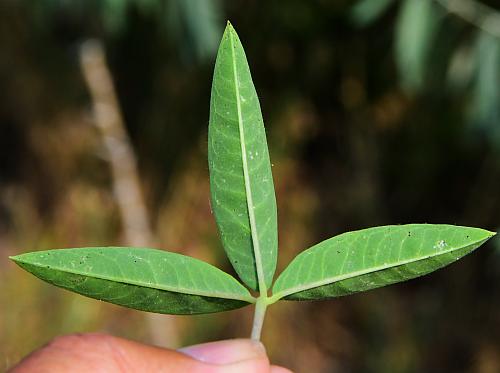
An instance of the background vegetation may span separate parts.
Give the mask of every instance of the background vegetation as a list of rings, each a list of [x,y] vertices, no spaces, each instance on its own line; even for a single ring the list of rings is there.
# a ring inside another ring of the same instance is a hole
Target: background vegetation
[[[112,169],[92,112],[92,100],[80,68],[81,43],[93,37],[103,42],[126,126],[138,165],[140,181],[154,237],[153,245],[197,257],[232,271],[222,252],[210,211],[206,143],[210,87],[215,52],[227,18],[235,25],[245,46],[264,113],[277,191],[280,233],[279,270],[302,248],[343,231],[383,224],[416,222],[453,223],[498,230],[500,217],[500,7],[495,0],[396,0],[232,1],[184,0],[29,1],[1,0],[0,13],[0,369],[9,367],[24,355],[57,335],[75,332],[101,331],[149,343],[160,343],[171,347],[217,339],[248,336],[252,313],[247,309],[216,315],[189,317],[154,316],[87,299],[45,284],[15,267],[6,256],[37,249],[122,244],[128,241],[116,196]],[[497,239],[455,265],[419,280],[328,302],[281,303],[270,310],[263,337],[273,361],[301,372],[500,372],[500,255]]]

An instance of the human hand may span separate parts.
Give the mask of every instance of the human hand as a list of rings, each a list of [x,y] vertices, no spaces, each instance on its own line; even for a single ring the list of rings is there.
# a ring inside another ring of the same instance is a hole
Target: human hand
[[[77,373],[90,372],[94,373],[155,372],[183,373],[187,372],[200,373],[292,373],[287,369],[271,365],[262,343],[246,339],[237,339],[214,342],[187,347],[178,351],[145,345],[135,342],[103,334],[76,334],[57,338],[45,346],[33,352],[12,369],[9,373],[51,373],[68,372]]]

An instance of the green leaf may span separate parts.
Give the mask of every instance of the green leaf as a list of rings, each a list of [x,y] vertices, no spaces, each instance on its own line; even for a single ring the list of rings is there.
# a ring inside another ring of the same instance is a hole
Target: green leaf
[[[232,26],[228,23],[219,48],[215,68],[212,87],[209,128],[208,155],[210,173],[211,203],[224,248],[233,266],[240,277],[250,288],[257,290],[261,285],[269,288],[275,271],[277,255],[277,217],[275,196],[267,143],[260,106],[244,51],[238,36]]]
[[[352,7],[350,17],[354,24],[358,26],[367,26],[374,22],[385,12],[394,1],[395,0],[360,0]]]
[[[473,90],[473,99],[470,116],[473,122],[487,133],[490,140],[499,147],[500,145],[500,129],[498,125],[500,117],[500,40],[485,32],[479,32],[475,46],[476,52],[476,75]]]
[[[18,265],[43,280],[55,285],[89,297],[140,310],[159,313],[178,314],[196,314],[217,312],[239,308],[253,302],[253,298],[243,286],[228,274],[202,261],[189,257],[164,251],[144,248],[98,247],[90,248],[65,249],[33,252],[11,257]]]
[[[177,41],[182,53],[188,58],[195,58],[200,61],[206,58],[214,56],[218,46],[220,35],[222,31],[222,25],[220,21],[223,12],[221,4],[219,0],[169,0],[164,7],[165,28],[169,36],[173,36]]]
[[[395,55],[403,88],[411,92],[421,89],[424,83],[428,62],[429,56],[437,31],[440,22],[442,18],[442,10],[431,0],[405,0],[401,5],[400,12],[397,19],[395,34]]]
[[[383,226],[345,233],[322,242],[298,255],[278,278],[273,289],[273,301],[282,298],[292,300],[309,300],[331,298],[368,290],[411,279],[431,272],[455,261],[477,248],[495,234],[482,229],[447,225],[410,224],[406,225]]]

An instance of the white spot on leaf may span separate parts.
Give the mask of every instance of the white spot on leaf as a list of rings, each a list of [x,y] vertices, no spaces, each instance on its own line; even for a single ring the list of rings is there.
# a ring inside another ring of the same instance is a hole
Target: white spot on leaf
[[[434,249],[440,249],[440,250],[444,249],[447,245],[447,243],[443,240],[438,241],[434,246]]]

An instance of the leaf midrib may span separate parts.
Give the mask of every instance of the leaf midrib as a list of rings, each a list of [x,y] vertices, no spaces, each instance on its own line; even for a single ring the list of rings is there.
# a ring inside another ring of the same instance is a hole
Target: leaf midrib
[[[61,272],[79,275],[123,284],[138,286],[151,289],[160,290],[183,294],[201,296],[214,298],[218,298],[238,300],[254,303],[255,299],[250,295],[247,297],[242,295],[229,293],[210,292],[200,291],[178,287],[171,287],[162,285],[157,283],[153,284],[144,283],[140,281],[118,279],[111,276],[90,274],[82,271],[74,270],[70,270],[56,266],[50,265],[50,269]],[[37,263],[33,263],[17,260],[18,262],[43,268],[47,268],[47,264],[42,265]]]
[[[242,156],[242,162],[244,177],[247,206],[251,231],[252,243],[256,268],[258,285],[260,293],[266,293],[266,287],[261,256],[259,239],[256,224],[253,202],[253,198],[251,190],[246,150],[245,138],[243,126],[243,119],[241,107],[241,102],[239,88],[239,81],[237,73],[237,68],[234,44],[233,39],[233,30],[230,30],[229,35],[231,53],[232,59],[233,75],[236,99],[241,150]]]
[[[348,273],[343,275],[335,276],[292,288],[273,294],[271,298],[272,302],[274,302],[289,295],[331,284],[348,279],[360,276],[367,274],[385,270],[385,269],[394,268],[428,259],[433,257],[437,257],[443,255],[456,251],[465,249],[476,244],[480,244],[481,242],[485,242],[488,238],[475,243],[460,247],[447,250],[434,255],[429,255],[422,257],[418,257],[395,263],[371,267],[367,269]]]

